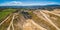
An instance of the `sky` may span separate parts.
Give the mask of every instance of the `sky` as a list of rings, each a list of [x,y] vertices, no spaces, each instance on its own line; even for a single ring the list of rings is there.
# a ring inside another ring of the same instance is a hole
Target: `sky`
[[[0,6],[26,6],[37,5],[51,5],[56,4],[60,5],[60,0],[0,0]]]

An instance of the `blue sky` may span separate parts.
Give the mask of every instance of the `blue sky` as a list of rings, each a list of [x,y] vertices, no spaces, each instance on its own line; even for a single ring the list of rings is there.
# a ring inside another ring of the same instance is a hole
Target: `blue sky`
[[[37,5],[49,5],[56,4],[60,5],[60,0],[0,0],[0,6],[26,6]]]

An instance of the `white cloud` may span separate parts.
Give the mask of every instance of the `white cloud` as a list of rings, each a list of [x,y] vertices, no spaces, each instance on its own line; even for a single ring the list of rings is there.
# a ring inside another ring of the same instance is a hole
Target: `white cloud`
[[[11,2],[7,2],[0,4],[0,6],[17,6],[22,5],[22,2],[17,1],[13,1]]]
[[[46,5],[55,4],[59,4],[55,2],[44,2],[32,3],[25,3],[18,1],[13,1],[11,2],[7,2],[0,4],[0,6],[26,6],[37,5]]]

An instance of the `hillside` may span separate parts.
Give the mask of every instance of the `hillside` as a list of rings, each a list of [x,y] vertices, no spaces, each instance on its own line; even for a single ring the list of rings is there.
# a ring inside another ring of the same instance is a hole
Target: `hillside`
[[[60,30],[60,13],[59,15],[60,11],[59,13],[54,13],[54,11],[41,10],[34,10],[36,11],[32,10],[27,10],[25,11],[20,11],[13,13],[8,16],[7,15],[7,19],[6,17],[1,23],[0,21],[0,30]],[[55,10],[55,12],[56,12],[56,11]]]

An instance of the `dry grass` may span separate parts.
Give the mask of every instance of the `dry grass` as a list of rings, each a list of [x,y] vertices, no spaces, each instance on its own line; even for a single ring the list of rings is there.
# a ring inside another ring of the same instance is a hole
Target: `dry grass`
[[[32,15],[32,19],[38,24],[43,27],[49,30],[56,30],[56,28],[52,26],[52,25],[45,21],[41,18],[40,18],[35,14],[32,12],[30,12],[30,15]]]

